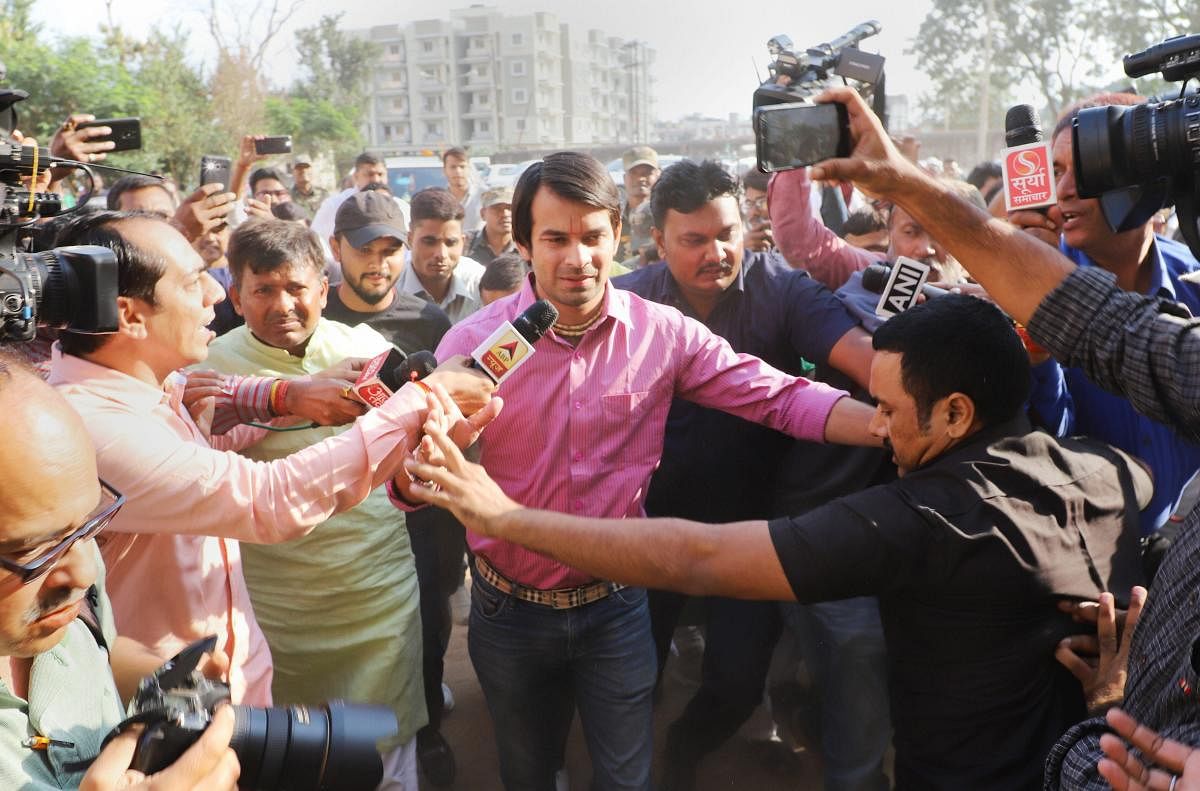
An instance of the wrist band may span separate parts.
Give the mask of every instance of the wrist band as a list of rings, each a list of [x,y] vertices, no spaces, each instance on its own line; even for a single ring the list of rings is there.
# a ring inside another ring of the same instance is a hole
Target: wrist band
[[[272,388],[269,400],[269,410],[277,417],[284,416],[288,414],[286,406],[286,394],[290,384],[290,380],[284,379],[276,380]]]
[[[433,394],[432,390],[424,381],[415,378],[411,380],[414,384],[423,390],[428,394]]]

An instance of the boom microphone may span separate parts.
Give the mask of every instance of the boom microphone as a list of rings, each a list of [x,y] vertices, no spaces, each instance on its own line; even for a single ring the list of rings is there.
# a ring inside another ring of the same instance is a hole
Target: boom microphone
[[[867,290],[877,294],[882,294],[892,274],[892,266],[882,263],[876,263],[868,266],[862,273],[862,284]],[[946,295],[949,291],[932,285],[923,284],[920,291],[928,299]]]

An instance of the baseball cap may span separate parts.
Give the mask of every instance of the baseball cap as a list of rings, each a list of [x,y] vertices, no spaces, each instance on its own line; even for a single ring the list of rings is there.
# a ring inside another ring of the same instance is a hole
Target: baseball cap
[[[646,146],[636,146],[629,149],[622,155],[623,167],[626,172],[639,165],[644,164],[648,164],[657,169],[659,165],[657,152],[653,148]]]
[[[294,157],[292,167],[294,168],[304,166],[312,167],[312,161],[310,157],[303,155],[298,155]]]
[[[512,204],[514,192],[512,188],[508,187],[496,187],[486,190],[481,197],[481,204],[484,209],[494,205],[501,204]]]
[[[407,240],[407,227],[399,207],[391,196],[379,191],[360,191],[354,193],[343,202],[336,213],[334,229],[334,235],[342,235],[353,247],[360,248],[383,236],[391,236],[403,242]]]

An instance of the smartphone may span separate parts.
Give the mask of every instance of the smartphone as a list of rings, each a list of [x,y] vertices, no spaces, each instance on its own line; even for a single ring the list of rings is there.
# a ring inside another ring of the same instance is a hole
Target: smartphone
[[[291,136],[275,136],[273,137],[266,137],[255,141],[255,147],[256,153],[261,155],[272,154],[288,154],[292,153],[292,140]]]
[[[111,134],[103,138],[92,138],[93,141],[111,140],[115,145],[109,152],[136,150],[142,148],[140,117],[128,117],[126,118],[102,119],[78,124],[77,128],[84,128],[105,126],[111,128]]]
[[[755,110],[754,119],[758,165],[761,172],[775,172],[807,166],[827,159],[848,156],[850,152],[850,138],[847,112],[844,105],[836,103],[816,105],[804,102],[760,106]]]
[[[231,170],[231,158],[222,156],[206,155],[201,158],[200,171],[200,186],[211,183],[221,183],[228,192],[230,188]]]

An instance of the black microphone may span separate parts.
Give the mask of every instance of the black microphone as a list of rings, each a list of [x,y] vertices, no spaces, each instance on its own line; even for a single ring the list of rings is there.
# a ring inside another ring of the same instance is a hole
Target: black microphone
[[[869,265],[862,273],[862,284],[867,290],[877,294],[882,294],[891,275],[892,269],[891,265],[881,262]],[[921,289],[921,293],[928,299],[943,296],[950,292],[946,290],[932,285],[924,284]]]
[[[1039,111],[1031,105],[1022,104],[1008,108],[1005,119],[1005,144],[1007,148],[1011,148],[1024,145],[1043,142],[1045,138]],[[1047,215],[1049,206],[1041,206],[1031,210]]]
[[[558,310],[546,300],[537,300],[511,322],[504,322],[473,351],[471,366],[485,372],[498,383],[533,354],[533,346],[550,328],[558,318]]]
[[[436,369],[438,362],[434,354],[428,351],[422,350],[410,354],[393,367],[381,370],[379,376],[380,381],[393,393],[397,391],[405,384],[411,381],[423,379]]]

